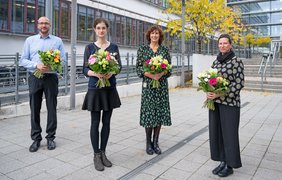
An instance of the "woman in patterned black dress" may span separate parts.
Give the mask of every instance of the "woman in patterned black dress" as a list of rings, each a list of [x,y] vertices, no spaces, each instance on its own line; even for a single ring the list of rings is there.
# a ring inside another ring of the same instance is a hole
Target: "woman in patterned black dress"
[[[140,125],[145,128],[146,136],[146,150],[147,154],[151,155],[155,152],[157,154],[161,154],[161,150],[159,147],[158,143],[160,131],[162,125],[167,126],[171,126],[171,120],[169,98],[168,87],[168,83],[167,78],[172,74],[169,72],[166,74],[162,73],[156,74],[152,74],[148,72],[144,72],[143,66],[146,61],[147,60],[159,55],[171,62],[171,60],[168,48],[162,45],[163,39],[163,33],[161,29],[157,26],[152,26],[146,33],[146,38],[149,44],[141,46],[138,50],[137,55],[136,69],[139,77],[143,79],[142,84],[141,111],[140,109]],[[150,83],[152,79],[159,80],[160,84],[160,88],[152,88]],[[153,142],[152,139],[152,132],[153,134]]]
[[[120,99],[118,93],[116,89],[116,79],[114,74],[107,74],[107,75],[96,73],[89,69],[88,60],[91,54],[93,54],[100,49],[103,49],[112,53],[116,53],[115,57],[119,64],[121,69],[121,64],[118,46],[111,42],[107,41],[108,22],[104,18],[99,18],[94,21],[93,28],[96,34],[97,41],[86,46],[84,54],[84,61],[83,72],[85,76],[89,77],[88,90],[83,103],[82,109],[85,110],[91,111],[91,124],[90,135],[92,146],[94,150],[94,161],[95,169],[99,171],[103,171],[104,167],[111,167],[112,163],[106,158],[105,152],[110,132],[110,122],[112,114],[114,108],[118,108],[121,104]],[[110,83],[110,87],[100,88],[95,86],[99,78],[104,78],[109,79]],[[101,112],[103,112],[102,117],[101,141],[99,147],[99,127],[101,116]]]
[[[219,37],[218,44],[219,50],[220,52],[215,61],[213,63],[211,67],[217,69],[220,74],[229,81],[229,86],[230,92],[226,96],[222,97],[214,93],[210,92],[207,93],[207,98],[214,99],[215,103],[215,110],[209,110],[209,129],[210,143],[211,159],[217,161],[221,161],[220,165],[213,170],[212,173],[221,177],[225,177],[233,173],[233,168],[238,168],[242,166],[241,162],[239,142],[239,135],[238,135],[240,116],[240,92],[244,85],[244,67],[242,61],[237,58],[232,50],[232,42],[230,36],[227,34],[223,34]]]

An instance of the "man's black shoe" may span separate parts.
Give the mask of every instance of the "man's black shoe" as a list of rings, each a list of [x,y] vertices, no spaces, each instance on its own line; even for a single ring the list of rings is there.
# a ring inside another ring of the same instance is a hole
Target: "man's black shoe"
[[[30,147],[29,150],[31,152],[35,152],[39,149],[40,145],[40,141],[34,141]]]
[[[47,146],[48,150],[52,150],[56,148],[56,144],[55,141],[51,140],[47,140]]]

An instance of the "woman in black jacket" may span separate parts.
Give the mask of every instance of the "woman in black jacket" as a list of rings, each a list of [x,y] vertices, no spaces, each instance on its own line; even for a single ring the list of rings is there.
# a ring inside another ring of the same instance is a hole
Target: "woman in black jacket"
[[[118,93],[116,89],[116,79],[115,74],[106,74],[96,73],[91,70],[88,65],[88,61],[89,57],[100,49],[102,49],[111,53],[115,54],[115,57],[118,62],[121,70],[121,64],[119,50],[117,45],[111,42],[107,41],[107,34],[109,26],[108,22],[104,18],[99,18],[94,21],[93,28],[96,34],[96,41],[86,46],[84,54],[84,61],[83,72],[85,76],[89,77],[88,90],[86,95],[84,101],[82,109],[85,110],[91,111],[91,125],[90,134],[92,146],[94,150],[94,161],[95,169],[99,171],[104,171],[104,166],[108,167],[112,167],[112,163],[106,158],[105,152],[110,132],[110,122],[113,109],[120,107],[121,103]],[[103,78],[108,79],[110,83],[110,87],[105,87],[101,88],[97,87],[97,83],[99,78]],[[102,117],[101,141],[99,146],[99,127],[101,116],[101,112],[103,112]]]
[[[233,168],[238,168],[242,166],[241,162],[239,142],[239,135],[238,135],[240,116],[240,92],[244,85],[244,67],[242,61],[237,58],[232,50],[232,44],[231,37],[227,34],[222,34],[218,40],[218,45],[220,53],[218,54],[217,59],[213,62],[212,67],[218,70],[218,73],[222,75],[229,82],[229,86],[230,92],[225,96],[221,97],[217,94],[210,92],[207,93],[207,98],[215,100],[215,110],[209,110],[209,131],[210,143],[211,159],[217,161],[221,161],[220,165],[213,170],[212,173],[221,177],[226,177],[233,173]]]

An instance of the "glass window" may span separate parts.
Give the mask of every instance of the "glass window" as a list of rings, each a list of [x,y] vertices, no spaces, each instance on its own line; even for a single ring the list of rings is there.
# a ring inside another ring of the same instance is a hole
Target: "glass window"
[[[86,7],[79,5],[78,8],[78,18],[77,16],[78,20],[77,18],[78,24],[78,31],[77,36],[78,40],[82,40],[85,41],[86,39],[86,26],[87,28],[86,24],[87,26],[86,21]]]
[[[271,10],[275,11],[278,10],[282,10],[282,1],[281,0],[277,0],[275,1],[271,1]]]
[[[27,11],[26,16],[25,20],[26,18],[26,23],[24,24],[25,26],[25,32],[30,33],[34,33],[36,30],[35,16],[36,14],[36,7],[35,5],[36,1],[34,0],[27,0]]]
[[[115,15],[113,13],[109,13],[108,19],[109,23],[109,29],[108,33],[109,37],[109,41],[114,42],[115,42],[115,38],[114,37],[116,36],[115,29],[115,25],[114,21],[115,19]]]
[[[126,38],[126,17],[121,17],[121,43],[120,41],[121,45],[126,45],[126,40],[125,42]]]
[[[117,44],[121,44],[121,38],[122,36],[121,31],[122,27],[121,22],[121,18],[118,14],[117,16],[116,14],[115,21],[116,35],[115,40]]]
[[[251,27],[252,31],[256,34],[258,34],[258,36],[269,36],[270,34],[270,26],[257,26],[255,27]]]
[[[137,36],[138,41],[137,39],[137,45],[139,45],[139,46],[144,44],[144,37],[145,39],[143,24],[144,26],[144,22],[142,21],[137,21],[137,26],[138,24],[137,29],[137,34],[138,38]]]
[[[71,24],[70,18],[71,20],[70,15],[70,11],[71,13],[70,7],[70,3],[65,1],[61,1],[61,10],[60,25],[61,25],[60,30],[60,36],[62,37],[69,38],[70,36],[70,22]]]
[[[282,12],[278,12],[280,13],[272,13],[271,16],[271,23],[282,23]]]
[[[267,2],[258,2],[250,3],[249,6],[249,12],[260,12],[269,11],[270,9],[270,3],[269,1]]]
[[[0,0],[0,31],[5,30],[3,31],[8,31],[10,27],[9,26],[9,21],[10,17],[8,16],[11,15],[7,12],[9,12],[9,8],[10,2],[6,0]]]
[[[45,0],[38,0],[38,17],[44,16],[45,14]]]
[[[23,33],[24,14],[24,0],[15,0],[13,5],[12,22],[12,31],[18,33]]]
[[[96,19],[97,18],[101,17],[101,12],[98,8],[96,11],[95,17],[96,15]]]
[[[127,17],[126,20],[126,35],[125,33],[126,37],[126,44],[124,44],[129,46],[133,44],[131,44],[131,40],[132,36],[131,35],[132,31],[131,33],[132,29],[132,19]]]
[[[60,10],[59,6],[60,8],[59,0],[54,0],[53,7],[53,23],[51,27],[53,28],[52,31],[54,35],[59,36],[60,24],[59,19],[60,21]]]
[[[274,25],[276,26],[271,26],[271,36],[282,36],[282,25]]]
[[[229,7],[234,9],[239,10],[243,13],[249,12],[249,5],[247,4],[241,4],[239,5],[230,5]]]
[[[254,14],[250,15],[250,24],[257,24],[270,23],[270,15],[269,13],[266,13],[262,14]]]
[[[107,19],[108,20],[109,16],[108,18],[109,14],[110,13],[103,11],[102,12],[102,18]]]
[[[250,16],[248,15],[242,15],[241,19],[242,23],[247,24],[251,23],[250,22]]]
[[[87,34],[86,36],[88,37],[86,37],[88,41],[94,41],[93,30],[94,18],[95,12],[93,8],[87,8]]]
[[[136,33],[137,30],[136,25],[136,20],[134,19],[132,19],[132,27],[131,32],[132,30],[131,37],[131,42],[132,46],[136,46],[136,36],[137,38]]]

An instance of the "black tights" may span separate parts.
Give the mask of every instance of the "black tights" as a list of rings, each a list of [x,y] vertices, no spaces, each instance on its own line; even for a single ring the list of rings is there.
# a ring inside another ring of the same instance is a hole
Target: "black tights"
[[[91,124],[90,135],[92,146],[94,150],[95,153],[97,153],[101,151],[99,150],[105,151],[109,136],[110,132],[110,121],[112,113],[112,110],[108,111],[103,111],[102,120],[101,140],[100,150],[99,148],[99,128],[101,113],[101,111],[91,111]]]

